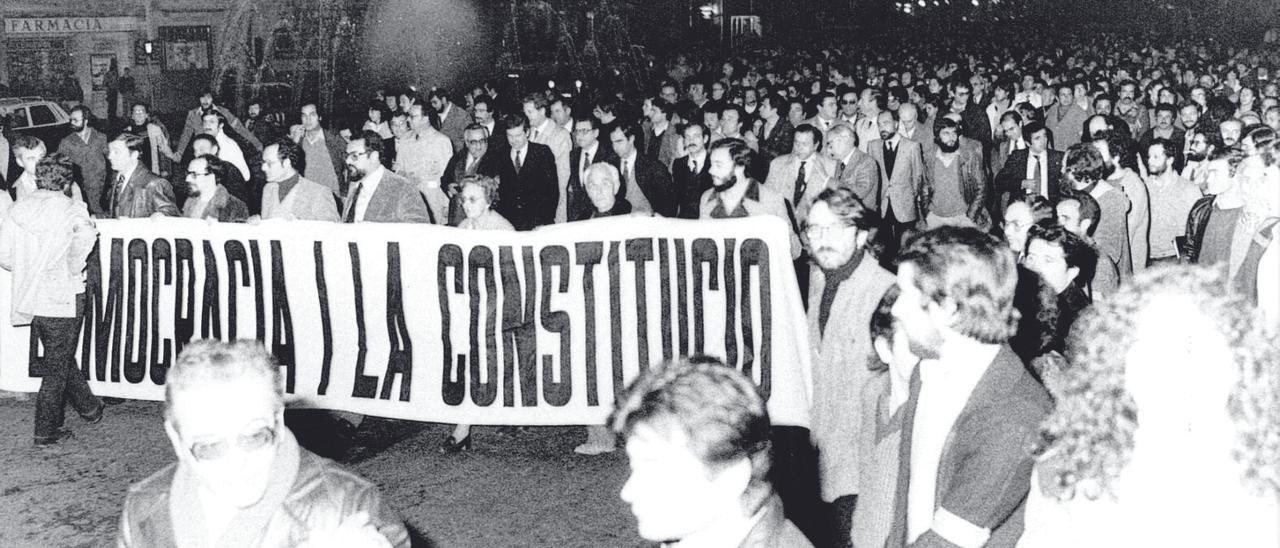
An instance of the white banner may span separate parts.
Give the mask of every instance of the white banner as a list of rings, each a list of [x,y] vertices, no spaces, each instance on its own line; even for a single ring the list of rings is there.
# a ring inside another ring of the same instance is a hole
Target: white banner
[[[278,360],[290,395],[301,405],[389,417],[448,423],[527,425],[599,424],[607,417],[616,394],[644,367],[674,356],[705,352],[750,375],[764,392],[774,424],[808,426],[810,382],[806,324],[790,258],[788,228],[779,218],[758,217],[718,222],[619,217],[557,226],[529,233],[465,230],[425,225],[292,223],[215,224],[183,219],[99,221],[99,252],[91,261],[79,361],[96,395],[162,401],[164,375],[186,341],[202,338],[261,340]],[[28,364],[41,354],[28,329],[9,326],[10,276],[0,270],[0,389],[36,392],[40,379],[29,376]]]

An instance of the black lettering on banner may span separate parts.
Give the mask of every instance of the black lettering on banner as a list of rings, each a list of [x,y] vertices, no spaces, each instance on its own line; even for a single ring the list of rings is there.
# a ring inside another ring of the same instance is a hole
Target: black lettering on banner
[[[562,246],[547,246],[540,250],[542,286],[541,323],[544,329],[549,332],[558,334],[560,342],[558,359],[560,366],[559,370],[560,382],[554,382],[552,372],[556,357],[550,354],[543,354],[542,362],[543,399],[551,406],[562,406],[568,403],[572,395],[571,356],[571,328],[568,314],[561,310],[551,311],[551,272],[553,267],[560,267],[558,292],[567,294],[571,267],[568,249]]]
[[[127,288],[125,296],[125,327],[121,341],[123,345],[123,370],[125,381],[133,385],[142,382],[146,376],[147,362],[147,340],[150,323],[147,318],[149,309],[146,303],[150,300],[148,293],[149,256],[147,242],[141,239],[131,239],[127,248]],[[133,359],[136,350],[137,359]]]
[[[619,252],[620,242],[612,241],[607,261],[610,296],[610,324],[612,355],[612,378],[613,390],[616,397],[625,387],[623,383],[623,371],[622,343],[620,269]]]
[[[376,395],[378,384],[378,377],[364,374],[367,354],[367,338],[363,302],[363,287],[358,243],[352,242],[348,244],[351,259],[354,305],[357,334],[357,357],[355,365],[352,397],[373,399]]]
[[[724,273],[725,307],[725,323],[724,327],[725,347],[725,363],[731,367],[737,368],[739,363],[739,357],[736,322],[737,317],[736,302],[736,283],[734,254],[736,249],[736,240],[728,237],[725,241],[725,255],[723,263]]]
[[[201,306],[201,338],[208,338],[221,339],[221,328],[220,297],[218,286],[219,277],[217,263],[213,250],[212,243],[204,239],[203,244],[205,273],[204,296]]]
[[[454,244],[444,244],[439,248],[437,263],[437,276],[440,316],[442,324],[441,333],[442,373],[442,400],[446,405],[455,406],[460,405],[465,396],[465,375],[463,371],[466,365],[466,355],[460,354],[456,358],[452,355],[451,317],[449,299],[449,286],[453,286],[452,293],[463,294],[463,265],[461,248]],[[448,284],[448,269],[453,269],[454,284]]]
[[[387,369],[383,377],[382,388],[379,395],[380,399],[389,400],[396,375],[401,376],[399,400],[403,402],[409,401],[411,386],[413,357],[412,344],[406,325],[403,303],[401,279],[400,252],[399,244],[395,242],[387,242],[387,296],[386,307],[388,336],[390,348]]]
[[[689,356],[689,349],[688,284],[688,269],[686,265],[686,248],[684,239],[675,239],[675,246],[677,293],[676,306],[679,356]]]
[[[262,265],[259,241],[255,239],[249,242],[250,254],[250,265],[252,270],[253,278],[255,309],[255,328],[256,340],[265,341],[266,329],[264,299],[265,285],[262,270]]]
[[[279,366],[285,368],[286,393],[294,393],[296,370],[295,342],[284,267],[284,260],[279,240],[270,240],[272,285],[271,336],[271,351]],[[257,250],[255,241],[254,254]],[[330,344],[326,337],[326,345]]]
[[[532,295],[522,294],[522,289],[514,260],[513,251],[510,246],[500,246],[499,251],[499,268],[502,280],[504,304],[502,330],[504,357],[503,366],[504,406],[514,406],[516,378],[518,373],[521,390],[521,405],[532,406],[537,404],[536,353],[536,337],[533,310],[536,304],[532,300]],[[531,286],[536,282],[532,276],[526,276],[525,283]]]
[[[173,266],[172,247],[166,239],[157,239],[152,242],[151,254],[152,258],[150,316],[151,320],[150,357],[151,355],[150,374],[151,382],[156,385],[163,385],[167,376],[167,370],[171,365],[173,346],[173,340],[160,335],[160,313],[159,308],[161,285],[172,285],[173,279],[172,272]]]
[[[659,261],[660,305],[660,321],[663,355],[663,361],[672,360],[674,350],[671,329],[671,313],[672,309],[671,280],[669,249],[670,240],[666,239],[658,239]]]
[[[498,370],[497,353],[497,290],[496,273],[492,251],[489,247],[477,246],[472,248],[468,260],[468,269],[471,318],[470,322],[471,342],[470,388],[472,402],[478,406],[489,406],[497,399]],[[479,332],[480,305],[481,293],[480,287],[481,271],[484,271],[484,293],[486,304],[486,321],[483,339],[486,344],[486,381],[481,382],[479,346],[482,336]]]
[[[96,380],[120,381],[119,361],[120,345],[114,342],[121,329],[123,312],[122,291],[124,241],[119,238],[113,238],[110,243],[108,275],[104,281],[99,254],[103,251],[101,241],[87,263],[86,273],[88,290],[82,335],[82,368],[88,364],[93,362]],[[91,360],[90,347],[94,353]]]
[[[228,280],[227,285],[228,305],[227,322],[228,340],[237,340],[237,329],[239,324],[238,311],[238,290],[240,286],[248,287],[251,282],[251,275],[248,256],[245,247],[242,242],[235,240],[229,240],[224,243],[224,250],[226,254]]]
[[[322,356],[320,381],[317,387],[317,395],[326,395],[329,382],[332,364],[333,352],[332,325],[327,287],[327,282],[324,270],[324,258],[322,242],[316,241],[313,245],[314,264],[320,315],[323,352]]]
[[[742,297],[744,347],[747,354],[742,370],[748,377],[752,376],[753,363],[758,365],[760,380],[758,385],[763,397],[767,400],[771,390],[772,327],[771,320],[771,283],[769,265],[769,247],[763,240],[752,238],[743,241],[740,253],[743,292]],[[753,342],[752,315],[750,311],[750,302],[752,283],[751,271],[753,267],[758,271],[758,281],[761,325],[760,330],[760,353],[757,360],[753,358]]]
[[[195,308],[196,297],[195,280],[194,243],[189,239],[177,239],[174,243],[176,253],[175,264],[175,336],[173,356],[177,356],[194,335],[196,313]]]
[[[719,255],[717,246],[714,240],[706,238],[700,238],[693,241],[691,248],[691,261],[693,269],[693,308],[694,346],[691,354],[701,354],[705,352],[704,328],[704,291],[719,291],[719,278],[717,265],[719,261]],[[705,275],[703,269],[704,263],[708,267]],[[708,277],[704,286],[704,276]]]
[[[578,242],[576,246],[576,263],[583,266],[583,291],[585,322],[584,326],[585,336],[585,361],[584,366],[586,378],[587,404],[593,406],[599,406],[596,353],[596,313],[595,308],[594,267],[600,263],[603,255],[603,242]]]
[[[648,335],[646,270],[646,264],[653,259],[653,238],[636,238],[627,241],[627,260],[634,263],[636,310],[637,317],[636,326],[639,371],[642,373],[648,369],[650,365]]]

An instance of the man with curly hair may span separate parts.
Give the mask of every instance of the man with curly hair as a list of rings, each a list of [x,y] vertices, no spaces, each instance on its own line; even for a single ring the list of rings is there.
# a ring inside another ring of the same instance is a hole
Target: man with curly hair
[[[1099,302],[1079,320],[1068,347],[1069,365],[1045,377],[1058,405],[1041,427],[1042,443],[1026,511],[1026,529],[1019,547],[1138,546],[1275,546],[1280,536],[1280,504],[1280,411],[1280,355],[1274,335],[1268,335],[1246,297],[1233,291],[1223,268],[1180,266],[1148,270],[1108,299]]]
[[[892,313],[906,333],[912,353],[925,360],[917,368],[904,416],[894,521],[887,546],[938,547],[1013,547],[1022,531],[1022,512],[1034,460],[1029,450],[1041,420],[1051,409],[1050,398],[1007,344],[1019,321],[1013,304],[1018,273],[1012,249],[994,237],[973,227],[944,227],[921,234],[907,243],[899,257],[897,280],[901,292]]]

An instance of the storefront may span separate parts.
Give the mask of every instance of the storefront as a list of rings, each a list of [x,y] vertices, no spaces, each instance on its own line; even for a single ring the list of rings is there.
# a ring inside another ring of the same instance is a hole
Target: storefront
[[[0,83],[7,84],[9,96],[37,95],[67,103],[88,104],[97,116],[107,115],[107,73],[114,62],[119,78],[124,79],[127,69],[136,91],[119,90],[117,112],[124,116],[132,99],[149,101],[158,113],[189,109],[201,89],[209,84],[215,57],[215,35],[226,16],[226,0],[4,0],[0,2]]]

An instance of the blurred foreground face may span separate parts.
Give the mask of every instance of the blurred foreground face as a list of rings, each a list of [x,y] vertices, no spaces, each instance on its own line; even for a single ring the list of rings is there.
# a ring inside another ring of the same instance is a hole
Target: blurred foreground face
[[[174,397],[166,430],[179,459],[190,465],[203,489],[220,503],[238,508],[245,508],[259,501],[267,488],[271,465],[275,457],[277,435],[283,427],[283,412],[267,382],[259,378],[244,377],[222,381],[212,381],[185,388]]]
[[[709,469],[689,448],[686,437],[680,429],[659,424],[652,425],[645,423],[636,426],[627,441],[626,446],[631,472],[621,491],[621,499],[629,505],[636,519],[640,535],[647,540],[656,541],[678,540],[713,524],[728,511],[740,511],[741,485],[735,490],[728,476]]]

